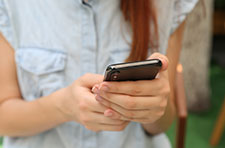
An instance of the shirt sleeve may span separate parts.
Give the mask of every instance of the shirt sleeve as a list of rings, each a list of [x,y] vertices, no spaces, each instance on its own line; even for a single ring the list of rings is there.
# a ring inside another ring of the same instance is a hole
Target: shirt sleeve
[[[195,6],[197,4],[198,0],[175,0],[173,10],[174,10],[173,13],[172,22],[171,33],[173,33],[176,29],[185,19],[188,14],[189,13],[190,13]]]
[[[4,0],[0,0],[0,32],[8,41],[12,46],[13,44],[12,45],[13,41],[12,28],[11,26],[9,17],[6,6],[5,7],[5,3]]]

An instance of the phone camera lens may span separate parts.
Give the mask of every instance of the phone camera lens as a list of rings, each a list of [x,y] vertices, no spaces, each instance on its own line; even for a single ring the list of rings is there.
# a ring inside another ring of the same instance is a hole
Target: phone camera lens
[[[118,76],[117,75],[113,75],[113,79],[116,80]]]
[[[118,78],[119,73],[117,72],[116,72],[112,74],[111,77],[112,80],[117,80]]]

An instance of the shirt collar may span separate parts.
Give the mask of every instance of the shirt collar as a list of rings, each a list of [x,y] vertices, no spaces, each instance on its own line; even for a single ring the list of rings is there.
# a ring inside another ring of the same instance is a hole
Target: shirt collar
[[[79,1],[82,5],[83,3],[92,4],[93,1],[96,1],[94,0],[79,0]]]

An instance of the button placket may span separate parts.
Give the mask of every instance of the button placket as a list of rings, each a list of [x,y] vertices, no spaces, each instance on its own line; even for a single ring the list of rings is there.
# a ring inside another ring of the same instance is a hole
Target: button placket
[[[81,73],[84,74],[88,72],[95,73],[96,73],[97,68],[96,64],[97,54],[97,38],[96,25],[95,21],[94,12],[91,5],[91,1],[89,0],[83,0],[83,8],[81,13],[82,21],[82,39],[81,60],[82,60],[81,64],[82,64],[81,68]],[[82,147],[89,148],[97,147],[97,140],[96,133],[88,130],[84,127],[80,127],[82,128],[82,141],[85,141],[82,143]]]
[[[83,4],[82,14],[82,48],[83,48],[81,52],[83,61],[83,66],[82,74],[89,72],[94,73],[98,72],[97,71],[96,61],[97,57],[97,38],[96,25],[95,21],[94,12],[91,5],[90,4],[90,0],[88,4]]]
[[[93,0],[81,0],[82,4],[87,5],[90,7],[92,7],[92,4]]]

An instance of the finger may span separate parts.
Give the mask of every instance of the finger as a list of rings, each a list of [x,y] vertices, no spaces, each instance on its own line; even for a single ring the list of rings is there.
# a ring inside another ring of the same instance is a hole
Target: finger
[[[151,110],[135,110],[137,111],[131,110],[125,110],[117,105],[115,104],[110,104],[106,101],[108,100],[102,100],[104,101],[100,103],[106,104],[104,105],[108,106],[109,105],[111,109],[107,109],[104,113],[105,116],[113,119],[117,119],[125,121],[131,121],[145,123],[152,122],[154,118],[155,121],[155,116],[159,115],[157,113],[157,112],[162,110],[162,108],[155,108]]]
[[[158,112],[162,112],[160,111],[163,110],[163,107],[153,107],[150,109],[136,110],[126,109],[116,104],[112,103],[111,103],[103,98],[102,97],[101,103],[109,107],[104,113],[104,115],[113,119],[117,119],[124,120],[126,118],[130,120],[137,119],[142,119],[148,118],[154,115]]]
[[[104,124],[111,125],[123,125],[124,123],[124,121],[118,119],[114,119],[104,116],[104,114],[96,112],[91,112],[90,114],[89,121],[92,123]]]
[[[113,119],[118,119],[123,120],[127,119],[128,120],[141,119],[146,119],[159,115],[163,112],[164,108],[163,105],[161,108],[160,106],[156,107],[152,107],[151,109],[141,110],[131,110],[125,109],[117,105],[118,104],[111,103],[108,101],[104,99],[100,102],[104,105],[110,107],[104,113],[104,115]]]
[[[92,88],[91,92],[92,90],[92,93],[96,94],[100,86],[99,84],[95,84]]]
[[[112,104],[116,104],[120,106],[125,109],[132,110],[140,110],[149,109],[156,106],[160,106],[162,105],[161,103],[167,102],[165,101],[167,100],[163,101],[164,98],[157,96],[147,96],[149,97],[143,96],[145,97],[139,96],[133,96],[121,94],[109,93],[107,93],[103,91],[99,91],[99,93],[100,94],[96,95],[96,99],[100,102],[104,99],[112,103]]]
[[[142,123],[152,123],[161,117],[159,116],[161,115],[156,116],[158,115],[150,114],[149,113],[145,116],[141,117],[136,117],[132,116],[134,117],[129,117],[121,115],[118,119],[122,120],[123,121],[130,121]],[[114,111],[115,112],[114,110],[108,109],[109,110],[105,111],[104,116],[106,113],[107,112],[112,112],[112,115]]]
[[[112,119],[120,119],[120,118],[122,115],[116,111],[110,108],[109,108],[104,112],[104,116],[108,117]]]
[[[164,55],[160,53],[154,53],[148,58],[151,59],[159,59],[162,63],[162,67],[160,71],[157,76],[157,78],[163,77],[168,78],[168,73],[167,69],[168,69],[169,62],[168,58]]]
[[[106,100],[101,97],[100,98],[102,99],[97,99],[100,97],[97,97],[96,100],[101,104],[104,106],[108,107],[107,108],[104,112],[103,114],[107,117],[109,117],[113,119],[119,119],[122,115],[118,112],[114,110],[115,111],[111,112],[111,105],[112,103]]]
[[[104,91],[112,93],[126,94],[128,95],[141,96],[145,96],[152,95],[150,96],[162,94],[168,87],[167,85],[169,85],[168,80],[167,78],[162,77],[151,80],[147,80],[133,81],[115,82],[102,82],[99,87],[98,87],[100,91]],[[97,88],[95,91],[97,91],[94,93],[98,93],[98,92]]]
[[[89,88],[92,89],[92,87],[96,84],[98,84],[102,82],[104,78],[104,77],[103,75],[88,73],[84,75],[79,79],[79,82],[81,85]]]
[[[90,110],[95,112],[104,113],[104,111],[108,109],[108,107],[106,106],[103,105],[105,104],[102,104],[94,99],[96,102],[92,104],[94,105],[90,105],[89,108]]]
[[[122,108],[119,106],[115,104],[111,104],[111,109],[107,109],[104,113],[105,116],[115,119],[119,119],[123,120],[122,116],[123,117],[130,119],[136,119],[147,118],[151,116],[155,111],[156,113],[156,110],[129,110]],[[115,115],[117,111],[118,112],[117,115],[114,116],[114,113]],[[109,112],[111,116],[108,116]],[[118,115],[119,112],[119,117]]]
[[[168,58],[164,55],[160,53],[154,52],[156,53],[154,53],[147,59],[158,59],[162,62],[162,66],[161,71],[163,71],[167,70],[169,63],[169,62]]]
[[[155,120],[159,118],[133,118],[121,117],[120,119],[125,121],[129,121],[141,123],[145,124],[149,123],[153,123],[155,121],[157,121]]]
[[[116,117],[119,119],[123,121],[130,121],[142,123],[152,123],[153,121],[157,121],[155,120],[160,118],[161,117],[153,114],[147,114],[146,116],[140,117],[136,117],[132,116],[134,117],[129,117],[121,115],[122,116]],[[106,112],[112,112],[112,114],[116,111],[109,109],[105,111],[104,115],[106,115]]]
[[[85,99],[83,104],[82,102],[80,105],[80,106],[84,112],[84,110],[89,110],[95,112],[104,113],[104,111],[108,109],[108,108],[109,107],[105,106],[97,101],[96,102],[95,95],[91,93],[87,93],[85,97],[82,99]]]

